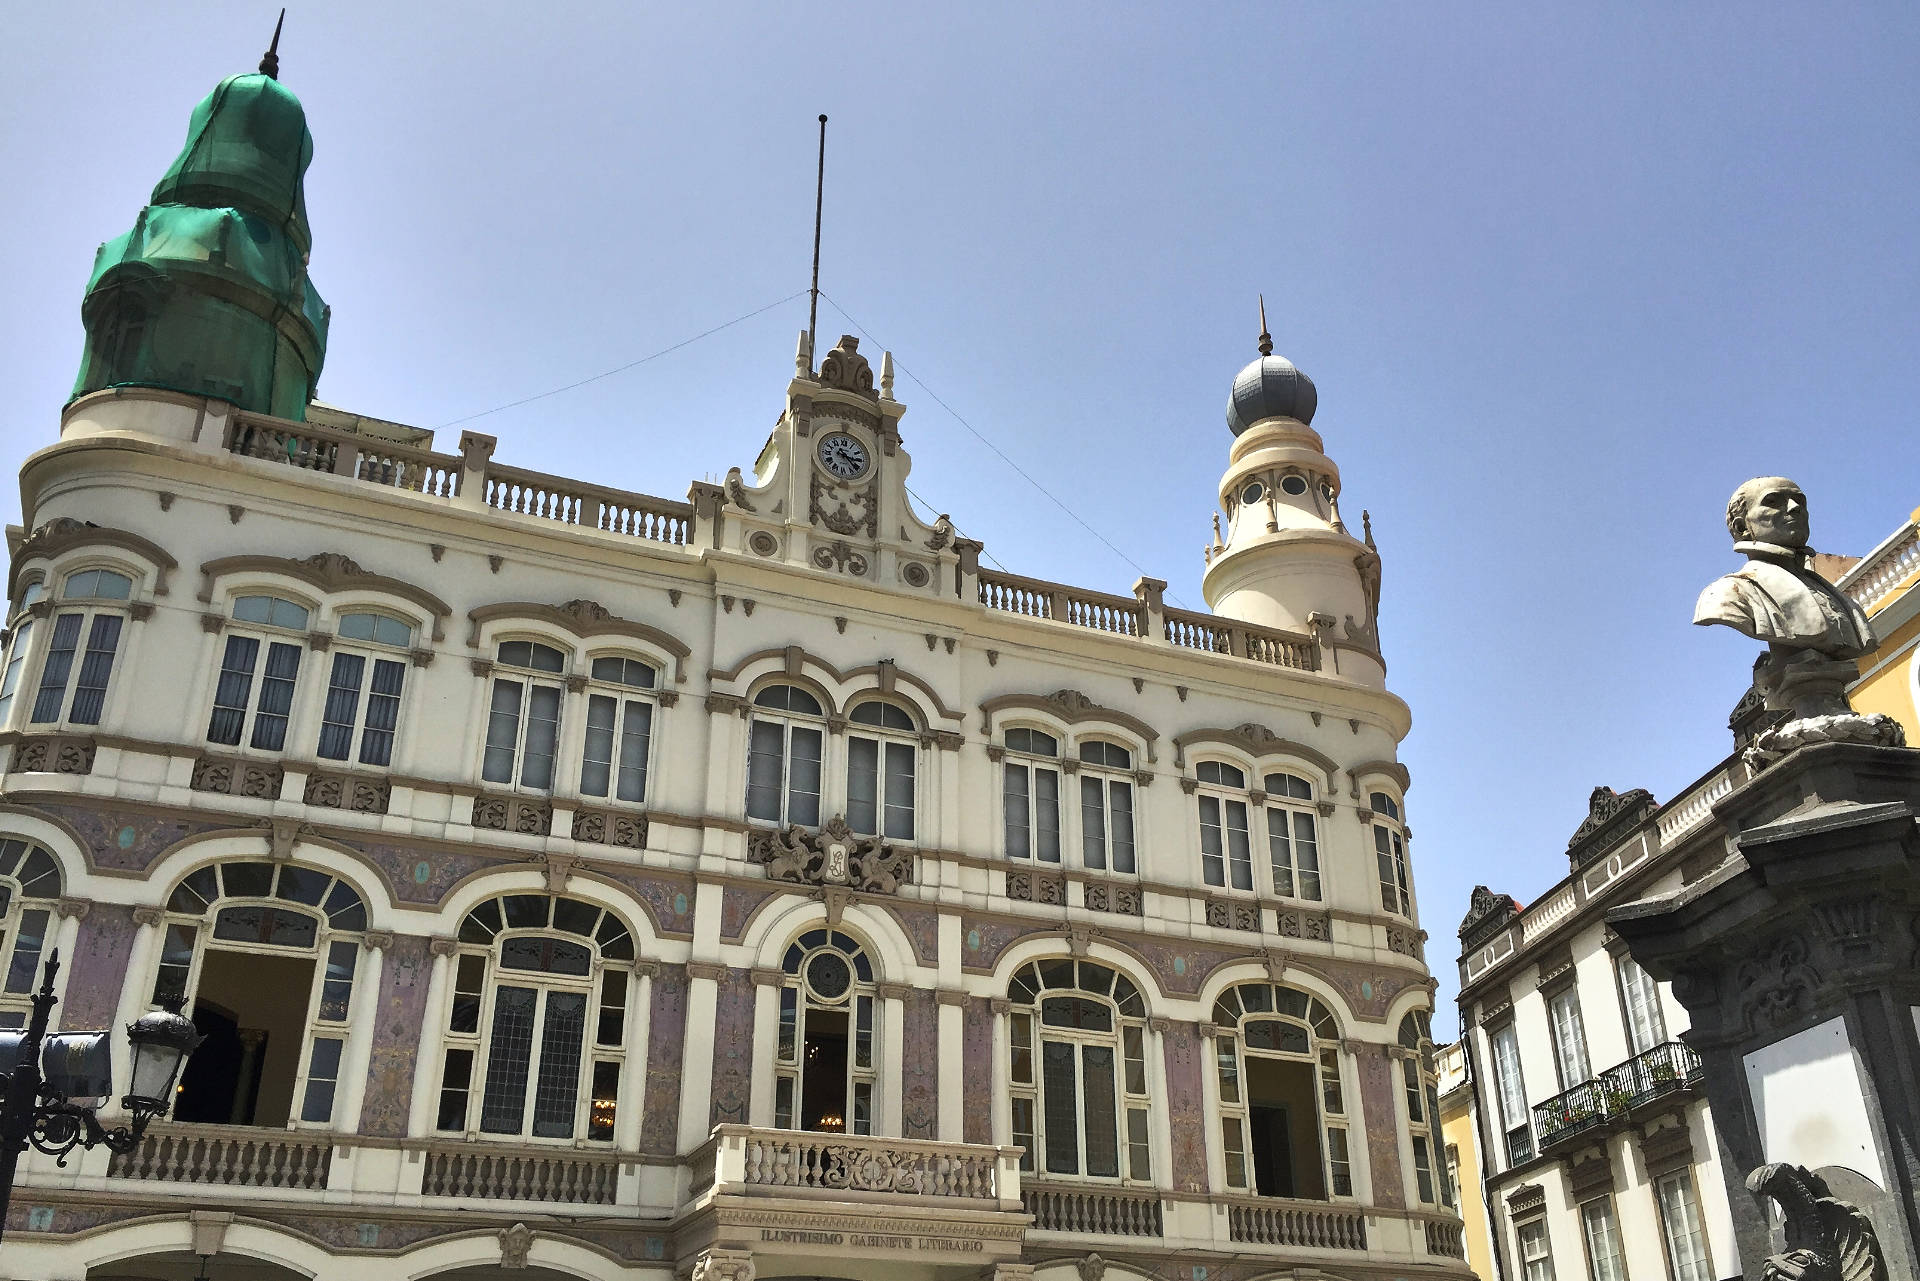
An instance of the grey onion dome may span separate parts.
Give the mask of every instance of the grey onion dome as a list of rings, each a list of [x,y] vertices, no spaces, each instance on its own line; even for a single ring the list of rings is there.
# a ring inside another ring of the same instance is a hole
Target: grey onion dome
[[[1234,380],[1226,415],[1227,425],[1236,437],[1262,419],[1285,416],[1309,425],[1317,408],[1317,391],[1311,379],[1283,356],[1263,355],[1242,369]]]

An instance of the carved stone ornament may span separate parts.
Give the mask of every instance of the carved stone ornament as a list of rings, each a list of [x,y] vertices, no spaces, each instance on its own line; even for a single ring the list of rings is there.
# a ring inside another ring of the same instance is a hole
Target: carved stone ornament
[[[1890,1275],[1871,1220],[1855,1205],[1835,1198],[1822,1177],[1801,1166],[1769,1163],[1753,1170],[1746,1178],[1747,1189],[1762,1203],[1769,1198],[1778,1203],[1784,1215],[1783,1234],[1786,1250],[1762,1261],[1759,1275],[1762,1281],[1888,1281]]]
[[[877,472],[865,486],[855,488],[843,499],[838,492],[838,486],[831,484],[816,472],[812,476],[810,486],[810,520],[840,535],[851,536],[864,532],[868,538],[877,538],[878,502],[878,477]]]
[[[865,556],[853,550],[843,541],[836,541],[829,545],[816,545],[811,552],[812,562],[817,568],[845,572],[857,577],[865,577],[869,565]]]
[[[1609,787],[1598,786],[1590,794],[1588,815],[1568,842],[1568,856],[1573,869],[1577,870],[1593,860],[1629,828],[1658,806],[1652,795],[1645,789],[1631,789],[1625,793],[1618,793]]]
[[[858,352],[859,339],[855,336],[843,335],[834,348],[824,356],[816,379],[824,385],[852,391],[877,400],[870,362]]]
[[[499,1237],[501,1256],[500,1267],[509,1270],[523,1270],[529,1267],[529,1256],[534,1234],[524,1222],[517,1222],[509,1227],[500,1230]]]
[[[1469,910],[1461,924],[1459,934],[1463,947],[1469,950],[1483,943],[1519,913],[1519,905],[1510,895],[1496,894],[1484,885],[1476,886],[1471,897]]]
[[[1078,1261],[1075,1265],[1080,1281],[1104,1281],[1107,1265],[1104,1259],[1098,1253],[1093,1253]]]
[[[1740,965],[1735,976],[1740,992],[1740,1008],[1750,1028],[1778,1027],[1792,1022],[1812,998],[1822,981],[1820,974],[1809,964],[1809,944],[1803,937],[1788,932],[1779,936]]]
[[[718,1248],[711,1248],[701,1253],[694,1262],[688,1281],[755,1281],[756,1273],[755,1265],[750,1251]]]
[[[936,551],[944,550],[952,541],[955,535],[955,529],[947,513],[940,513],[932,528],[932,532],[924,544],[929,550]]]
[[[865,892],[892,893],[912,878],[912,860],[909,852],[889,846],[877,838],[853,833],[842,816],[836,816],[817,832],[794,824],[783,831],[758,829],[749,836],[748,861],[765,864],[769,878],[810,885],[845,887]]]
[[[738,467],[732,467],[727,474],[724,486],[726,501],[750,514],[758,510],[749,500],[742,470]]]

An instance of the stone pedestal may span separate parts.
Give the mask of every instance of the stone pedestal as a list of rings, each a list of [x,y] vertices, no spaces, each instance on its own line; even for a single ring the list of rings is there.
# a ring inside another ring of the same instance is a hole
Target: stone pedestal
[[[1920,1275],[1920,960],[1920,750],[1826,742],[1792,751],[1714,807],[1714,819],[1727,832],[1727,858],[1668,895],[1616,908],[1607,918],[1643,967],[1672,986],[1693,1023],[1685,1039],[1700,1054],[1741,1258],[1750,1278],[1779,1246],[1764,1210],[1744,1186],[1748,1172],[1767,1162],[1788,1162],[1836,1172],[1829,1180],[1836,1196],[1856,1202],[1874,1219],[1893,1277]]]

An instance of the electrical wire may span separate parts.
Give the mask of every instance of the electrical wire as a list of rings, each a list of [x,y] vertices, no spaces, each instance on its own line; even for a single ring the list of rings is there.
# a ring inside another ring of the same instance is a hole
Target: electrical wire
[[[650,362],[806,295],[809,290],[803,289],[653,353],[604,372],[546,391],[440,424],[433,430],[442,430],[569,391],[618,374]]]
[[[899,372],[910,379],[935,402],[1022,478],[1107,548],[1143,577],[1151,577],[1146,569],[1095,528],[1023,468],[1018,463],[949,404],[932,388],[896,358],[895,365]],[[885,348],[843,307],[823,290],[820,295],[873,346]],[[1170,591],[1166,594],[1179,608],[1187,608],[1179,598]]]

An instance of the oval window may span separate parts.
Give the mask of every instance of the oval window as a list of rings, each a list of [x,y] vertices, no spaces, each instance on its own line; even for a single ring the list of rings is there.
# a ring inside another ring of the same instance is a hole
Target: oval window
[[[1288,475],[1281,480],[1281,487],[1284,492],[1292,496],[1304,495],[1308,488],[1306,479],[1298,475]]]
[[[1246,485],[1241,492],[1240,499],[1242,505],[1253,505],[1259,503],[1265,496],[1265,491],[1263,485],[1256,481]]]

